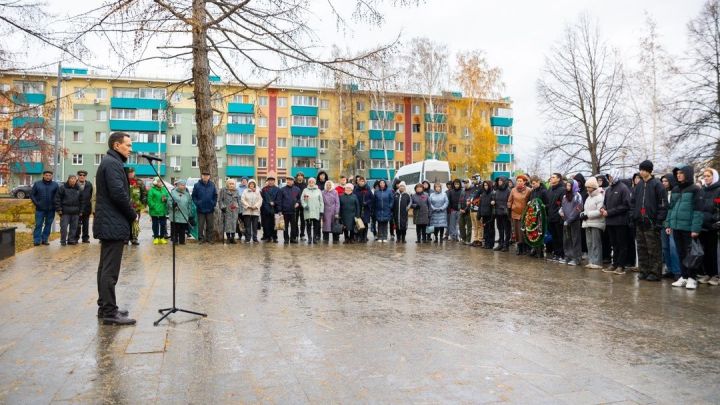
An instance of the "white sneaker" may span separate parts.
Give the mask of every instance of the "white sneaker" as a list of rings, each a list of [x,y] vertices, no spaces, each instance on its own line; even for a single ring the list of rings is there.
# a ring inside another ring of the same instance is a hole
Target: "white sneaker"
[[[716,286],[720,285],[720,277],[717,276],[713,276],[708,282],[709,285]]]
[[[688,278],[686,286],[686,289],[690,289],[693,290],[697,288],[697,282],[696,280],[692,278]]]
[[[708,275],[702,275],[697,278],[697,282],[698,282],[701,284],[707,284],[710,278]]]
[[[676,282],[672,283],[672,286],[677,287],[685,287],[688,282],[688,279],[680,277]]]

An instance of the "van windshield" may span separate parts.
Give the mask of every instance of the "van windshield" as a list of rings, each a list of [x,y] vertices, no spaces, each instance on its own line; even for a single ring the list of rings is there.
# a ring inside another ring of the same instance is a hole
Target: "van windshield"
[[[398,176],[399,180],[404,182],[409,185],[416,184],[420,182],[420,172],[417,172],[413,173],[409,173],[404,175]]]
[[[444,171],[425,171],[425,179],[431,183],[439,183],[444,184],[450,181],[449,173]]]

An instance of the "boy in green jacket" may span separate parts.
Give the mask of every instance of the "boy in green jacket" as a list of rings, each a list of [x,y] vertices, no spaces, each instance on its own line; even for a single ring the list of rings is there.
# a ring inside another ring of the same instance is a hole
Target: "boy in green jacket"
[[[163,185],[162,180],[156,176],[153,182],[153,187],[149,190],[147,199],[148,203],[148,211],[152,220],[153,242],[154,245],[163,244],[167,244],[167,227],[166,222],[168,211],[167,202],[169,198],[167,191]]]

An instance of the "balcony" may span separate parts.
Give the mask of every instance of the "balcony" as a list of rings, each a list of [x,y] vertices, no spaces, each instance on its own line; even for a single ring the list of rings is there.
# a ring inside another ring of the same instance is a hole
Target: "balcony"
[[[507,171],[502,171],[500,172],[493,172],[491,176],[491,178],[493,181],[500,177],[505,177],[506,179],[509,178],[511,173]]]
[[[21,93],[12,97],[13,102],[17,104],[25,104],[23,105],[32,104],[42,104],[46,102],[46,95],[41,93]]]
[[[10,170],[12,173],[33,174],[41,174],[43,171],[43,162],[17,162],[10,164]]]
[[[512,137],[510,136],[497,135],[497,143],[503,145],[511,145],[512,143]]]
[[[495,160],[494,161],[494,162],[499,163],[511,163],[513,159],[513,154],[509,153],[501,153],[497,155]]]
[[[376,168],[374,169],[369,169],[368,174],[370,179],[384,179],[389,180],[394,178],[395,174],[395,170],[393,169],[389,169],[390,174],[390,178],[387,178],[387,169]]]
[[[255,145],[226,145],[226,150],[227,154],[234,155],[255,155]]]
[[[226,175],[229,177],[254,177],[255,173],[255,167],[251,166],[226,166]]]
[[[148,142],[133,142],[132,146],[133,152],[144,153],[158,153],[158,151],[161,153],[166,153],[166,144],[162,143]]]
[[[293,146],[291,150],[291,155],[294,157],[317,157],[318,155],[318,148],[316,147],[303,147]]]
[[[444,123],[448,122],[447,121],[447,115],[438,113],[434,114],[434,120],[432,119],[431,114],[426,113],[425,116],[425,122]]]
[[[133,131],[156,132],[160,131],[165,133],[167,130],[167,121],[152,121],[130,120],[126,120],[110,119],[110,131]]]
[[[307,127],[295,126],[291,126],[290,131],[291,135],[294,136],[308,136],[317,137],[319,133],[319,131],[318,127]]]
[[[377,120],[394,121],[395,117],[395,113],[392,111],[388,111],[370,110],[370,120]]]
[[[369,158],[372,159],[385,159],[385,155],[386,151],[379,149],[381,150],[375,149],[371,149],[369,152]],[[392,161],[393,159],[394,161],[394,150],[388,150],[387,153],[387,159]]]
[[[150,164],[146,163],[136,163],[132,164],[125,164],[129,168],[134,168],[137,176],[155,176],[155,172],[153,168]],[[164,164],[160,164],[159,171],[160,175],[163,176],[166,174],[166,167]]]
[[[369,139],[374,140],[378,140],[382,139],[387,140],[394,140],[396,136],[396,131],[392,130],[372,130],[372,129],[368,131]]]
[[[111,97],[111,108],[134,109],[154,109],[163,110],[167,109],[167,101],[163,99],[149,99],[133,98],[129,98]]]
[[[236,124],[228,123],[227,126],[227,133],[242,134],[255,134],[255,124]]]
[[[12,123],[13,127],[17,128],[24,127],[39,127],[43,126],[45,122],[43,117],[16,117],[12,119]]]
[[[254,114],[254,104],[250,103],[228,103],[228,113],[253,114]]]
[[[503,117],[491,116],[490,120],[491,126],[504,127],[511,127],[513,124],[513,118],[511,117]]]
[[[306,179],[312,177],[317,177],[319,170],[318,168],[304,167],[293,167],[291,170],[291,175],[296,177],[299,172],[302,172],[304,176]]]
[[[318,114],[318,107],[314,106],[292,106],[291,109],[291,115],[302,116],[317,116]]]

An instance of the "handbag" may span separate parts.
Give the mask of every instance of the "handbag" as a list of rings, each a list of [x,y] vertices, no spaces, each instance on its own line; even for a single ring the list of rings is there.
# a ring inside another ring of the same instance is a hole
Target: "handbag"
[[[340,223],[339,219],[334,219],[331,226],[331,230],[333,234],[338,234],[342,233],[343,229],[343,225]]]
[[[435,227],[432,225],[428,225],[426,228],[426,232],[427,234],[431,234],[435,232],[434,231]]]
[[[275,215],[275,230],[285,230],[285,224],[283,215],[279,213],[278,213],[276,214]]]
[[[682,264],[689,269],[699,269],[703,264],[703,259],[704,253],[701,242],[696,238],[692,240],[690,253],[683,260]]]
[[[355,219],[355,224],[356,230],[363,230],[365,229],[365,225],[362,219],[363,218],[357,217]]]
[[[237,221],[237,232],[240,234],[244,234],[245,232],[245,225],[243,220],[242,217],[239,217]]]

